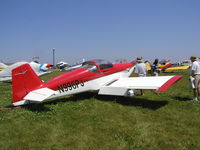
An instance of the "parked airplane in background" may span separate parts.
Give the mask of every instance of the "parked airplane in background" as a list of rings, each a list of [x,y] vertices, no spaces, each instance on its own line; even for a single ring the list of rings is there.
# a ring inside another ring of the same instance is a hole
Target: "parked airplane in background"
[[[176,65],[169,61],[163,60],[161,60],[158,65],[160,71],[165,72],[169,72],[167,73],[171,72],[183,70],[187,70],[189,67],[189,65],[184,65],[180,64],[182,65],[177,65],[176,63]],[[145,62],[145,63],[147,67],[147,70],[150,71],[151,71],[151,63],[148,61]]]
[[[163,60],[159,61],[158,68],[159,66],[160,70],[163,70],[172,66],[172,62],[169,61],[169,60],[161,59]]]
[[[40,76],[51,72],[47,71],[49,70],[47,69],[53,65],[47,64],[39,64],[35,62],[29,62],[31,63],[25,62],[19,62],[15,63],[6,67],[3,71],[0,71],[0,81],[8,81],[12,80],[12,70],[17,67],[24,64],[29,64],[31,67],[35,72],[38,76]]]
[[[60,62],[55,65],[61,70],[59,71],[65,70],[66,67],[70,65],[66,62],[62,61],[60,61]]]
[[[4,70],[7,66],[6,64],[2,63],[0,63],[0,71]]]
[[[162,72],[172,72],[176,71],[185,70],[189,69],[189,63],[184,65],[182,64],[179,65],[171,63],[170,61],[166,61],[165,63],[159,64],[159,68],[160,68]]]
[[[184,60],[180,62],[180,65],[183,66],[188,66],[192,63],[191,62],[190,60]]]
[[[85,61],[85,59],[83,59],[81,63],[77,63],[77,64],[65,67],[64,70],[68,71],[76,69],[81,67],[82,65]]]
[[[167,90],[171,85],[183,77],[181,76],[170,76],[148,77],[129,77],[132,73],[134,69],[134,63],[125,63],[113,64],[107,61],[101,60],[91,60],[83,63],[81,67],[72,71],[61,74],[51,79],[46,83],[40,80],[40,79],[32,69],[29,64],[25,64],[14,69],[13,68],[12,75],[13,80],[12,83],[12,95],[13,93],[12,103],[14,106],[23,105],[31,103],[35,103],[40,102],[45,100],[67,95],[90,91],[96,91],[100,94],[107,95],[130,96],[134,96],[134,89],[154,89],[160,92]]]
[[[144,64],[146,65],[148,73],[149,72],[151,71],[151,63],[149,61],[145,61]]]
[[[176,71],[185,70],[189,69],[189,66],[176,66],[172,67],[166,68],[161,71],[165,72],[172,72]]]
[[[76,69],[81,67],[82,65],[82,63],[75,65],[66,67],[63,69],[67,71]]]

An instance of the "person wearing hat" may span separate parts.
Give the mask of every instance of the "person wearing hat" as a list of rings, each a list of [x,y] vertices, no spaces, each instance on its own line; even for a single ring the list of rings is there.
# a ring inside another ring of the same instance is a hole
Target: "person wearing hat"
[[[191,56],[190,59],[192,63],[190,70],[191,68],[191,74],[190,74],[194,79],[194,87],[193,91],[194,95],[194,99],[192,100],[196,101],[200,100],[200,62],[198,61],[196,56]]]
[[[145,64],[144,65],[142,57],[137,57],[136,61],[137,63],[136,67],[135,68],[135,73],[136,73],[138,77],[145,77],[147,73],[147,68]]]
[[[147,68],[145,64],[144,65],[142,57],[137,57],[136,62],[137,60],[137,63],[135,67],[135,73],[136,73],[138,77],[145,77],[147,73]],[[144,96],[144,91],[142,90],[140,90],[142,96],[143,94]]]

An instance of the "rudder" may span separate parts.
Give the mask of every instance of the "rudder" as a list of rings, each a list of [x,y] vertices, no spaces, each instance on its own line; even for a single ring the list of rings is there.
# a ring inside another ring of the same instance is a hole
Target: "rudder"
[[[19,101],[23,100],[24,97],[31,91],[36,89],[40,87],[43,83],[41,80],[33,70],[30,66],[29,64],[24,64],[12,70],[12,103],[15,103]]]

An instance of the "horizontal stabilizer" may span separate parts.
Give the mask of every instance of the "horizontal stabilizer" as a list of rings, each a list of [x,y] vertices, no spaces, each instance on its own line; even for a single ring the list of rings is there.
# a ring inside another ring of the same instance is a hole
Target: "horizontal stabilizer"
[[[163,92],[167,90],[171,85],[183,77],[181,76],[160,76],[158,77],[137,77],[121,78],[111,83],[100,88],[99,93],[99,94],[108,95],[116,95],[127,96],[127,91],[131,89],[154,89],[158,91],[159,92]]]
[[[27,100],[40,102],[55,94],[56,93],[55,91],[48,88],[40,88],[42,89],[35,90],[28,93],[24,98],[24,100]]]

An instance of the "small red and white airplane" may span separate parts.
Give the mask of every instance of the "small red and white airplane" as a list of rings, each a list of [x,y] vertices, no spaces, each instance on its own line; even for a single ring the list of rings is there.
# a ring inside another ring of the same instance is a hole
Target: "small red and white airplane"
[[[12,102],[14,106],[22,105],[39,102],[49,99],[67,95],[75,94],[83,92],[92,91],[96,91],[100,94],[107,95],[130,96],[134,96],[134,89],[154,89],[160,92],[167,90],[171,85],[183,77],[181,76],[170,76],[148,77],[129,77],[133,71],[135,64],[133,63],[125,63],[113,64],[107,61],[101,60],[93,60],[91,61],[87,61],[82,64],[82,67],[72,71],[61,74],[51,79],[46,83],[41,80],[32,69],[29,64],[25,64],[16,68],[12,72],[12,90],[13,98]]]

